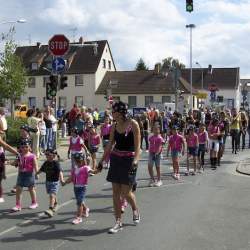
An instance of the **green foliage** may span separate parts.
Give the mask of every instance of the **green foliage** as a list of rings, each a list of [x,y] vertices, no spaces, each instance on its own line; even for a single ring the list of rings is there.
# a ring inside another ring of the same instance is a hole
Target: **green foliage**
[[[4,98],[11,101],[12,107],[15,100],[20,98],[21,96],[25,94],[25,89],[27,85],[26,78],[25,79],[26,72],[21,60],[15,53],[16,47],[17,47],[12,38],[13,36],[14,30],[10,30],[11,34],[7,38],[5,45],[4,50],[0,57],[0,99]],[[13,107],[11,111],[13,114]]]
[[[7,135],[7,142],[11,145],[16,146],[20,137],[20,129],[21,125],[27,124],[27,119],[21,118],[12,119],[11,117],[7,117],[8,128]]]
[[[143,59],[141,58],[140,58],[136,65],[136,66],[135,70],[138,71],[144,70],[148,70],[148,68],[145,63]]]
[[[180,69],[184,69],[185,67],[186,66],[177,59],[175,59],[171,57],[168,57],[162,60],[163,64],[162,67],[166,67],[170,68],[172,67]]]

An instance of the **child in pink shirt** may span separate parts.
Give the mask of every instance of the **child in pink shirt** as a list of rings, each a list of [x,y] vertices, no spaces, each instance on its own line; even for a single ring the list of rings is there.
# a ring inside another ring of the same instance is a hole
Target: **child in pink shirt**
[[[83,139],[79,136],[79,132],[77,128],[72,128],[71,130],[71,134],[68,151],[68,156],[69,160],[71,157],[71,166],[73,169],[75,164],[74,161],[74,154],[78,153],[82,153],[84,148],[84,150],[87,156],[89,154],[88,151],[88,150],[84,143]]]
[[[12,208],[12,211],[15,212],[21,211],[21,196],[23,188],[24,187],[28,187],[28,189],[30,193],[32,203],[29,207],[30,209],[34,209],[38,207],[36,196],[35,187],[35,174],[37,174],[38,170],[38,166],[36,158],[36,156],[30,152],[31,150],[30,145],[30,141],[25,139],[20,142],[20,158],[16,160],[14,164],[18,167],[18,174],[16,188],[16,206]]]
[[[193,170],[192,175],[195,175],[196,173],[196,164],[198,153],[198,149],[199,145],[198,136],[194,131],[194,127],[193,126],[189,126],[191,127],[188,130],[188,135],[186,137],[188,151],[187,160],[187,170],[185,174],[185,175],[189,175],[189,158],[192,157],[193,157],[194,167],[194,172]]]
[[[68,183],[73,182],[74,186],[74,192],[76,200],[77,208],[77,214],[76,218],[72,221],[72,224],[78,224],[82,222],[82,217],[88,217],[89,215],[89,208],[85,205],[86,189],[87,189],[89,173],[97,174],[100,170],[91,170],[90,166],[86,165],[86,161],[84,155],[81,153],[77,153],[74,155],[74,159],[77,167],[71,170],[71,174],[66,181],[62,183],[63,186],[67,184]]]
[[[96,168],[96,154],[98,150],[100,144],[101,138],[100,140],[100,136],[96,131],[96,130],[93,125],[91,128],[90,126],[88,142],[89,146],[88,148],[89,148],[92,160],[92,169],[95,170]]]
[[[178,134],[178,128],[177,126],[173,126],[172,131],[171,129],[172,134],[169,139],[167,151],[167,158],[169,155],[169,151],[171,150],[172,161],[174,173],[173,174],[173,178],[177,180],[181,179],[180,178],[179,167],[179,159],[182,153],[183,156],[185,151],[185,146],[184,139],[182,135]]]
[[[165,142],[163,138],[160,133],[160,126],[155,125],[153,128],[153,134],[149,139],[149,150],[148,167],[148,171],[151,179],[149,183],[149,186],[154,187],[152,186],[156,186],[158,187],[162,185],[160,168],[160,164],[161,154],[164,142]],[[155,181],[153,169],[153,166],[155,163],[157,175],[157,181]]]

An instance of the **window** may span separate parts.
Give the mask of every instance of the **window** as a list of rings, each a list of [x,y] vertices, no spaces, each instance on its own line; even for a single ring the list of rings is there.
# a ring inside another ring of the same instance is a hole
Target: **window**
[[[28,98],[28,102],[29,108],[37,107],[36,106],[36,97],[30,97]]]
[[[46,83],[50,82],[50,80],[49,76],[45,76],[47,77],[43,77],[43,87],[46,87]]]
[[[162,96],[162,103],[170,103],[171,101],[171,96]]]
[[[106,68],[106,61],[107,60],[103,59],[103,68]]]
[[[83,86],[83,75],[75,75],[75,86]]]
[[[35,77],[30,77],[28,80],[28,87],[31,88],[35,88],[36,86],[35,87],[36,83],[35,79],[36,81]]]
[[[79,106],[83,106],[84,102],[83,100],[83,96],[76,96],[75,99],[75,103]]]
[[[128,104],[129,108],[133,108],[137,106],[137,102],[136,104],[137,101],[136,96],[128,96]]]
[[[153,104],[153,96],[145,96],[145,107],[148,107],[152,102]]]
[[[66,109],[67,105],[67,98],[65,97],[59,97],[59,108],[61,108]]]
[[[31,66],[31,70],[38,70],[38,63],[32,63]]]
[[[109,59],[108,64],[108,68],[111,69],[111,61]]]

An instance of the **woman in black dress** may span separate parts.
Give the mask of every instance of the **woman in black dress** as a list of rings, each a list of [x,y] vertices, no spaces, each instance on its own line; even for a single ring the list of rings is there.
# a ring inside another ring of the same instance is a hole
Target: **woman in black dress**
[[[109,231],[109,233],[116,233],[122,229],[121,214],[121,208],[120,199],[125,198],[133,209],[133,220],[134,224],[138,224],[140,221],[140,214],[136,203],[136,199],[132,189],[136,182],[136,172],[138,165],[140,150],[140,131],[138,123],[134,120],[127,117],[127,105],[120,101],[112,105],[112,114],[115,121],[112,126],[109,143],[105,149],[104,153],[99,166],[100,166],[108,154],[110,154],[110,166],[106,181],[112,182],[114,212],[116,221],[114,226]]]

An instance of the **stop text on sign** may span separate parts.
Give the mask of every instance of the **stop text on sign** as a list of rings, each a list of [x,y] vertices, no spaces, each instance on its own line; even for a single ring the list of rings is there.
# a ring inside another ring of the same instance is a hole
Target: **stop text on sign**
[[[49,40],[48,44],[48,48],[51,53],[55,56],[62,56],[68,51],[69,47],[69,43],[70,43],[68,38],[64,35],[62,34],[58,34],[60,35],[55,35]]]

